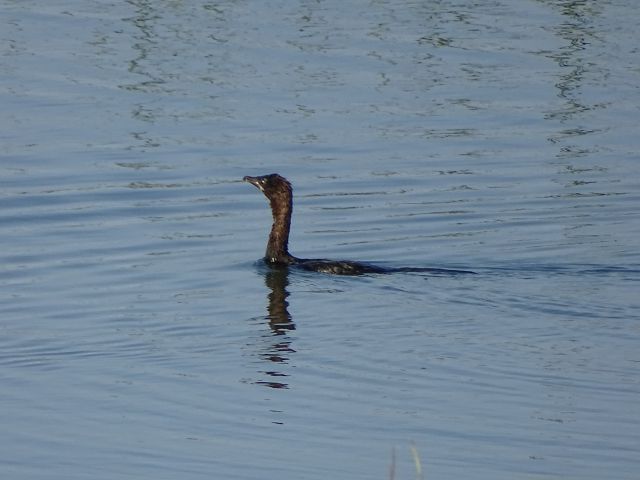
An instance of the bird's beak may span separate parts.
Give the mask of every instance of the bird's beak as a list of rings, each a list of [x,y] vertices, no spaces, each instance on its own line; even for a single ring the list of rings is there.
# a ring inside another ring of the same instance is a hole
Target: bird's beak
[[[259,177],[245,176],[244,175],[243,180],[243,181],[247,182],[253,185],[259,189],[259,190],[264,191]]]

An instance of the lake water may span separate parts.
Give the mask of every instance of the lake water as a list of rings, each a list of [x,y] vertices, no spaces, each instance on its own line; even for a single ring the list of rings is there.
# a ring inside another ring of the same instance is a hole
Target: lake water
[[[0,1],[0,141],[0,476],[9,479],[454,479],[637,479],[640,471],[640,143],[640,38],[636,0],[360,1],[4,1]],[[279,171],[294,183],[295,207],[290,247],[297,256],[358,259],[386,265],[471,269],[476,275],[391,274],[348,277],[270,270],[260,264],[271,219],[266,199],[240,178]]]

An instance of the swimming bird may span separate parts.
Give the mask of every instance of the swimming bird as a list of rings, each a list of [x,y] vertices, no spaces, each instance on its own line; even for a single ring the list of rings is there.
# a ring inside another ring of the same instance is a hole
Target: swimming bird
[[[257,176],[245,176],[242,180],[255,186],[263,193],[270,203],[273,218],[273,222],[267,244],[264,260],[268,265],[277,266],[295,266],[305,270],[342,275],[358,275],[370,273],[416,272],[447,273],[474,273],[466,271],[432,268],[411,267],[389,268],[352,260],[306,259],[295,257],[289,252],[288,245],[293,207],[293,192],[291,183],[285,178],[277,173],[267,175]]]

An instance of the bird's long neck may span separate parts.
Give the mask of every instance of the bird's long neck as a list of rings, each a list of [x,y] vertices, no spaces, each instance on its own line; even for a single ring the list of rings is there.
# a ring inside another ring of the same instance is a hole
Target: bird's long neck
[[[292,197],[291,192],[284,192],[270,199],[273,218],[273,222],[269,238],[265,255],[265,259],[270,263],[281,263],[288,264],[293,262],[294,258],[289,254],[288,247],[292,210]]]

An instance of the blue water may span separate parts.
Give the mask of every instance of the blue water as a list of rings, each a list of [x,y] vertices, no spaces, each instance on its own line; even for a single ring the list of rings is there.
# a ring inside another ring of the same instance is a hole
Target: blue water
[[[329,478],[636,479],[640,470],[640,298],[638,122],[640,111],[640,38],[634,1],[359,2],[315,1],[70,2],[0,1],[0,183],[0,476],[13,479],[325,479]],[[269,270],[260,264],[271,220],[266,200],[241,177],[274,172],[287,176],[294,185],[295,207],[290,247],[300,257],[350,258],[384,265],[471,269],[476,275],[405,273],[351,277]],[[413,447],[423,471],[417,473]]]

